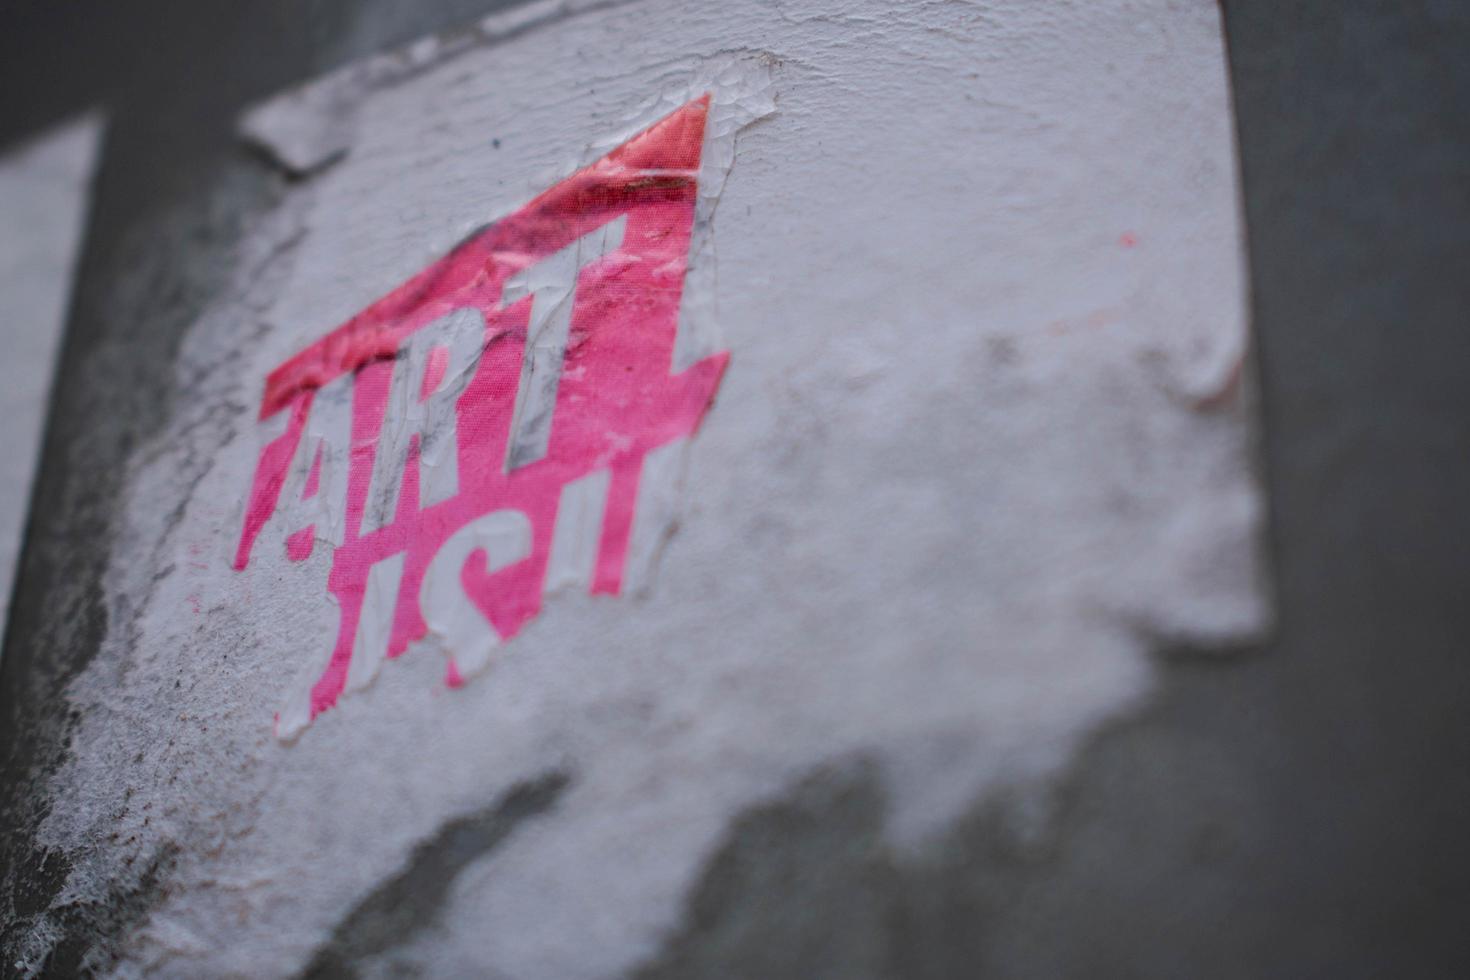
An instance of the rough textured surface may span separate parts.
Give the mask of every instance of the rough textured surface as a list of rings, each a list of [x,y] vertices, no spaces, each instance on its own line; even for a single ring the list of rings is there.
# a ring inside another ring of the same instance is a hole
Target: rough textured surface
[[[1228,7],[1244,148],[1282,605],[1281,637],[1263,655],[1232,664],[1168,663],[1158,706],[1113,734],[1082,760],[1049,844],[1002,859],[981,859],[1009,832],[980,820],[940,860],[959,881],[1000,883],[991,902],[965,902],[953,893],[927,906],[922,945],[897,933],[898,954],[973,967],[972,932],[981,927],[992,975],[1463,975],[1467,860],[1460,827],[1467,800],[1463,729],[1464,663],[1465,487],[1463,281],[1457,272],[1470,222],[1455,174],[1465,154],[1465,13],[1455,4],[1232,3]],[[122,124],[97,226],[106,244],[179,191],[158,184],[190,141],[229,138],[210,118],[251,89],[240,76],[288,81],[311,67],[301,52],[338,36],[371,48],[372,30],[283,33],[286,43],[251,47],[252,39],[276,38],[257,12],[227,31],[202,14],[178,29],[192,43],[217,37],[242,45],[217,82],[185,90],[163,85]],[[37,736],[14,717],[60,719],[52,698],[16,703],[15,677],[36,675],[40,691],[56,690],[44,671],[64,670],[95,648],[95,618],[69,617],[55,568],[86,585],[88,538],[74,546],[41,531],[33,537],[22,586],[55,621],[31,617],[11,630],[5,702],[12,763],[37,761]],[[735,852],[748,839],[772,848],[773,865],[802,866],[807,853],[840,867],[852,840],[874,839],[876,788],[838,793],[829,836],[787,819],[736,821],[727,840]],[[771,875],[756,871],[726,888],[727,858],[712,863],[691,923],[728,923],[730,956],[755,957],[777,924],[748,930],[739,913],[757,913]],[[37,911],[65,859],[6,838],[15,910]],[[58,972],[129,920],[113,914],[158,896],[146,887],[129,903],[119,891],[107,910],[68,917]],[[837,903],[802,906],[806,934],[853,941],[863,919]],[[125,408],[132,380],[95,377],[118,431],[147,431],[149,413]],[[177,241],[171,282],[229,229],[219,221]],[[79,390],[64,395],[52,446],[65,446],[87,419]],[[73,346],[125,329],[125,320],[85,311],[74,321]],[[78,70],[8,119],[33,118],[90,77]],[[96,245],[83,273],[84,291],[100,295],[118,275]],[[117,32],[82,32],[75,50],[130,51]],[[43,515],[73,517],[70,500],[43,495]],[[213,106],[194,126],[178,126],[188,100]],[[694,964],[690,941],[680,939],[668,952],[672,966]],[[49,488],[65,485],[65,463],[48,453]],[[7,768],[7,799],[24,799],[27,784]],[[235,183],[232,207],[252,200],[248,182]],[[94,490],[97,512],[107,514],[106,484]],[[188,62],[160,57],[160,77]],[[28,826],[7,810],[7,833]]]
[[[72,859],[64,884],[20,940],[39,965],[62,909],[104,903],[110,888],[167,851],[166,897],[121,938],[119,972],[283,974],[310,962],[356,906],[442,826],[551,767],[570,775],[562,803],[458,875],[434,927],[370,946],[359,969],[570,977],[616,975],[653,956],[730,817],[819,767],[870,758],[889,802],[881,824],[889,847],[919,856],[984,792],[1011,785],[1044,822],[1044,782],[1100,720],[1135,706],[1150,686],[1149,650],[1163,641],[1218,645],[1255,635],[1266,613],[1254,552],[1261,513],[1250,461],[1242,274],[1230,121],[1217,12],[1208,2],[1043,9],[1023,2],[906,9],[855,0],[786,13],[751,4],[680,13],[648,0],[621,5],[550,6],[540,25],[414,56],[401,76],[334,88],[326,104],[338,149],[277,153],[311,178],[285,186],[258,177],[273,206],[243,220],[211,296],[170,351],[172,397],[163,427],[129,454],[103,587],[107,622],[96,659],[66,689],[79,715],[67,760],[48,782],[39,840]],[[412,650],[290,745],[272,741],[270,719],[299,676],[313,677],[333,636],[321,548],[299,564],[276,552],[236,573],[230,561],[256,450],[250,411],[267,371],[479,226],[699,91],[751,84],[776,92],[777,112],[743,131],[728,182],[706,188],[718,205],[712,244],[691,255],[691,307],[715,309],[733,365],[690,456],[686,519],[647,598],[560,600],[517,638],[491,675],[452,693],[438,683],[439,661]],[[275,150],[314,130],[280,114],[323,112],[309,94],[277,114],[249,116],[254,140]]]
[[[370,966],[375,959],[433,928],[460,875],[506,840],[524,822],[548,812],[569,782],[563,774],[555,773],[514,786],[504,797],[482,811],[453,819],[416,847],[398,873],[383,880],[336,925],[331,940],[319,949],[302,975],[311,978],[351,976]]]
[[[39,784],[65,755],[76,715],[61,696],[67,682],[95,656],[108,621],[101,587],[124,469],[134,448],[158,429],[172,402],[175,351],[184,329],[223,286],[232,250],[248,217],[268,207],[280,180],[241,157],[234,131],[234,109],[286,82],[438,25],[447,27],[488,6],[443,4],[432,24],[420,13],[405,24],[401,11],[343,3],[315,5],[304,26],[284,5],[269,9],[162,1],[154,4],[58,7],[21,3],[5,11],[15,29],[0,34],[6,70],[20,73],[1,89],[5,139],[13,140],[34,125],[102,103],[111,119],[66,335],[0,674],[0,743],[4,753],[0,929],[7,973],[42,967],[51,975],[70,976],[81,962],[108,963],[120,935],[160,898],[156,872],[170,861],[167,847],[130,862],[99,898],[54,906],[75,856],[45,849],[33,835],[51,806]],[[209,85],[179,86],[178,77],[193,76],[202,62],[210,65]]]

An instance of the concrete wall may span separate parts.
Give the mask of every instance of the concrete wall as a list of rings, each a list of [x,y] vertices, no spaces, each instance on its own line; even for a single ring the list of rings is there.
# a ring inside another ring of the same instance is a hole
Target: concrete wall
[[[340,155],[303,177],[242,150],[234,120],[276,88],[437,25],[333,6],[263,66],[249,40],[277,36],[267,14],[240,14],[240,32],[196,13],[172,28],[196,43],[120,92],[5,659],[8,969],[65,972],[84,965],[169,974],[498,970],[508,975],[1161,975],[1372,971],[1388,962],[1446,966],[1458,863],[1439,821],[1454,812],[1455,782],[1427,795],[1402,757],[1446,720],[1454,691],[1443,543],[1399,523],[1423,576],[1406,592],[1404,562],[1373,548],[1399,475],[1364,486],[1343,475],[1344,445],[1389,454],[1403,472],[1438,461],[1454,425],[1374,427],[1447,403],[1443,362],[1397,353],[1431,382],[1368,416],[1342,381],[1394,348],[1292,346],[1351,324],[1380,337],[1407,283],[1431,320],[1451,307],[1432,263],[1394,274],[1396,256],[1445,241],[1377,238],[1369,265],[1346,234],[1317,249],[1324,200],[1371,227],[1416,206],[1435,212],[1449,145],[1421,157],[1413,194],[1362,205],[1342,189],[1380,172],[1341,164],[1274,102],[1283,72],[1370,150],[1380,134],[1310,75],[1381,34],[1352,17],[1333,30],[1284,14],[1231,13],[1282,595],[1282,639],[1244,660],[1180,648],[1245,642],[1264,622],[1246,389],[1228,383],[1244,337],[1229,114],[1211,4],[963,7],[709,10],[677,17],[640,5],[526,9],[374,66],[326,121],[353,120]],[[771,95],[775,110],[742,130],[689,287],[709,307],[732,366],[690,454],[679,525],[648,595],[551,601],[490,672],[447,691],[441,660],[415,649],[284,742],[269,722],[332,637],[319,560],[230,568],[265,372],[446,248],[648,120],[655,101],[713,80]],[[209,87],[177,93],[167,84],[204,52],[234,49]],[[1300,159],[1341,182],[1305,188],[1285,164]],[[1454,530],[1444,481],[1417,498]],[[1369,545],[1372,561],[1331,560],[1350,541]],[[1418,644],[1390,664],[1385,642],[1403,633]],[[247,129],[279,158],[284,130]],[[555,88],[562,77],[595,78],[585,96]],[[473,13],[446,5],[431,14],[447,27]],[[1417,83],[1356,83],[1393,96]]]

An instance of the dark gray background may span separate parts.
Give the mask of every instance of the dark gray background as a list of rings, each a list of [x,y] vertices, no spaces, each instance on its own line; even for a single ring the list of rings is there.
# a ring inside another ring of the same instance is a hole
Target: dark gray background
[[[707,871],[680,930],[648,975],[1470,977],[1470,518],[1470,315],[1470,4],[1460,0],[1232,0],[1224,4],[1241,144],[1280,629],[1272,642],[1231,659],[1167,654],[1162,697],[1142,716],[1102,735],[1075,770],[1054,837],[1019,841],[994,809],[974,813],[933,867],[904,867],[881,850],[876,785],[860,773],[816,778],[786,802],[747,813]],[[164,0],[0,0],[0,146],[97,102],[111,118],[0,675],[0,916],[0,975],[22,917],[42,914],[65,877],[66,855],[37,851],[31,833],[40,814],[35,782],[67,749],[62,684],[91,657],[105,624],[96,597],[123,459],[168,412],[169,362],[177,338],[223,276],[226,248],[241,219],[270,201],[279,178],[243,155],[230,130],[240,105],[346,60],[487,13],[494,0],[171,2]],[[158,889],[155,868],[104,904],[54,915],[67,936],[48,968],[63,976],[106,954],[108,938],[145,911]]]

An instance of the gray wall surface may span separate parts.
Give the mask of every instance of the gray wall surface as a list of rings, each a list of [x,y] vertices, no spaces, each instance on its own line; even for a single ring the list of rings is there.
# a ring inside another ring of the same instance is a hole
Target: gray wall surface
[[[1162,690],[1144,712],[1100,737],[1071,771],[1059,813],[1040,840],[1015,827],[1007,807],[981,809],[955,827],[937,858],[918,865],[892,853],[877,822],[883,786],[862,770],[818,774],[784,800],[757,806],[732,822],[668,946],[645,968],[649,975],[961,975],[1029,976],[1460,975],[1466,970],[1467,854],[1459,836],[1470,793],[1463,720],[1465,627],[1467,443],[1463,264],[1470,217],[1464,192],[1467,16],[1456,4],[1233,4],[1225,4],[1244,176],[1279,623],[1276,639],[1233,660],[1164,657]],[[39,4],[15,4],[0,64],[28,83],[6,85],[0,123],[12,138],[90,102],[106,100],[112,119],[3,666],[5,857],[12,917],[51,906],[72,858],[36,849],[31,772],[60,764],[77,720],[65,716],[59,693],[95,653],[107,627],[96,601],[124,460],[170,413],[159,401],[180,334],[224,281],[226,246],[276,191],[261,169],[241,163],[230,126],[239,107],[335,64],[485,12],[471,4],[417,4],[413,16],[373,5],[315,5],[305,30],[280,7],[102,6],[90,16]],[[441,869],[494,847],[520,820],[553,805],[555,781],[527,785],[468,822],[447,827],[347,919],[315,965],[321,972],[373,953],[395,906],[432,907]],[[166,854],[125,893],[66,908],[48,970],[60,976],[107,953],[109,943],[161,903]],[[115,372],[79,376],[98,350],[112,352]],[[20,937],[3,932],[7,958]]]

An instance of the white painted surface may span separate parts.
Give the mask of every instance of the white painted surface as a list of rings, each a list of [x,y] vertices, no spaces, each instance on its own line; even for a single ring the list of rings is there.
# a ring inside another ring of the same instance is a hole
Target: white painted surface
[[[375,456],[363,531],[374,530],[391,524],[398,510],[400,491],[411,450],[416,447],[422,461],[420,472],[422,500],[424,507],[450,499],[459,492],[455,405],[472,379],[481,355],[485,330],[484,316],[477,310],[460,309],[405,339],[395,360],[386,421]],[[449,352],[444,376],[426,399],[421,397],[431,354],[436,347]],[[339,520],[346,511],[340,497],[336,506]],[[350,445],[350,438],[340,441],[341,446]]]
[[[100,116],[91,115],[67,123],[0,156],[0,344],[5,352],[0,358],[0,528],[0,634],[7,617],[57,358],[102,127]]]
[[[249,236],[235,288],[192,328],[179,370],[215,369],[219,403],[187,405],[131,484],[128,526],[109,582],[113,635],[74,691],[84,722],[45,833],[68,848],[121,834],[78,865],[61,900],[88,897],[165,843],[182,847],[163,906],[133,935],[121,973],[279,975],[298,969],[349,910],[446,819],[491,802],[517,781],[563,766],[574,778],[560,804],[459,878],[439,925],[393,957],[439,974],[569,978],[612,976],[653,952],[730,818],[818,766],[868,756],[886,774],[894,842],[917,848],[993,787],[1053,774],[1090,730],[1147,696],[1151,650],[1162,642],[1225,643],[1255,634],[1267,616],[1254,549],[1262,505],[1251,475],[1248,406],[1233,379],[1247,346],[1235,170],[1218,10],[1212,0],[1108,0],[1078,5],[1019,0],[903,6],[858,0],[783,6],[639,0],[553,17],[566,3],[516,12],[535,27],[499,41],[415,48],[410,71],[366,66],[253,117],[257,135],[325,133],[343,158],[306,181]],[[445,690],[440,658],[409,654],[287,746],[271,739],[271,714],[297,680],[318,670],[336,629],[320,546],[307,562],[229,567],[257,444],[250,415],[219,413],[219,404],[255,405],[266,372],[496,215],[508,212],[639,123],[713,64],[734,78],[769,72],[778,111],[740,133],[727,183],[707,191],[714,236],[697,248],[685,316],[733,354],[717,403],[688,449],[680,526],[645,597],[559,597],[465,689]],[[171,575],[130,561],[166,533]],[[267,327],[241,360],[221,358],[261,321]],[[292,144],[304,170],[326,158]],[[331,126],[311,127],[317,105],[330,106]]]

